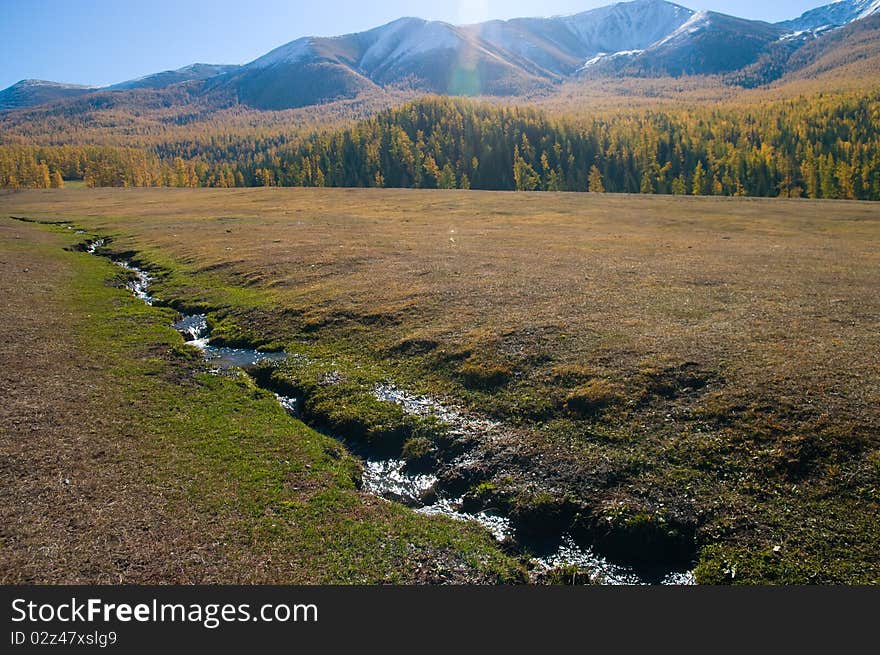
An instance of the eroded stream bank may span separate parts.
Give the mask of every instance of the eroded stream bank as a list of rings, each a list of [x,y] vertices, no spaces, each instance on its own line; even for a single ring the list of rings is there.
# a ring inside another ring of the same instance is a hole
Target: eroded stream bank
[[[221,374],[232,369],[245,369],[260,386],[273,392],[284,409],[312,427],[338,439],[363,461],[361,488],[368,493],[406,505],[421,513],[477,522],[487,528],[502,545],[528,559],[536,581],[555,571],[605,584],[693,584],[693,576],[684,564],[689,556],[676,554],[674,567],[662,556],[644,558],[639,566],[621,564],[625,557],[606,558],[593,550],[590,530],[571,530],[579,509],[570,503],[541,505],[527,516],[490,495],[474,493],[474,481],[482,481],[476,472],[486,464],[481,457],[502,435],[506,426],[429,397],[412,394],[385,382],[368,390],[376,402],[392,404],[408,415],[441,428],[442,446],[420,456],[408,456],[355,439],[343,431],[327,429],[316,412],[309,411],[303,390],[283,382],[275,374],[279,366],[301,355],[213,345],[208,318],[206,314],[183,314],[174,326],[188,344],[201,350],[211,371]],[[83,249],[92,254],[107,256],[128,272],[127,288],[146,304],[162,303],[150,293],[152,278],[148,272],[106,251],[106,239],[88,241]],[[331,374],[321,383],[331,385],[340,382]],[[552,490],[541,490],[546,497],[552,495]],[[648,540],[643,547],[656,547]]]

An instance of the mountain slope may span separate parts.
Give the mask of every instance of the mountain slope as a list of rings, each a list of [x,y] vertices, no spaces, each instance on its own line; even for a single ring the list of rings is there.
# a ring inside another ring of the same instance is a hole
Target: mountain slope
[[[693,15],[691,10],[663,0],[636,0],[632,2],[619,3],[569,16],[546,18],[525,18],[506,21],[493,21],[467,27],[471,31],[500,50],[546,74],[568,76],[583,66],[585,61],[600,54],[643,49],[677,29]]]
[[[195,64],[106,87],[102,92],[127,93],[141,89],[167,89],[186,84],[202,105],[238,103],[260,110],[283,110],[339,101],[348,102],[376,94],[422,92],[456,95],[521,96],[544,90],[574,77],[656,77],[694,75],[723,75],[728,83],[749,87],[763,85],[820,60],[824,45],[812,46],[813,42],[841,29],[839,25],[864,23],[880,12],[880,0],[846,0],[809,11],[797,19],[775,25],[713,12],[696,12],[665,0],[631,0],[572,15],[547,18],[521,18],[461,26],[406,17],[367,31],[335,37],[306,37],[291,41],[242,66]],[[90,88],[25,80],[0,93],[0,111],[64,101],[98,91]],[[869,58],[877,45],[869,38],[860,42],[859,58]],[[847,58],[836,54],[836,62]]]
[[[23,80],[0,92],[0,110],[24,109],[47,104],[53,104],[102,92],[113,91],[128,91],[140,89],[165,89],[173,85],[185,82],[202,81],[230,73],[241,67],[237,65],[217,65],[196,63],[176,70],[162,72],[104,87],[93,87],[39,80]]]
[[[814,30],[829,27],[840,26],[880,13],[880,0],[844,0],[830,4],[822,6],[806,12],[798,18],[777,23],[781,27],[790,31]]]
[[[817,79],[828,76],[866,78],[877,80],[877,73],[880,69],[880,12],[827,33],[805,45],[794,53],[787,64],[785,79]]]
[[[407,17],[368,31],[334,38],[305,38],[290,42],[253,61],[228,78],[218,78],[218,84],[231,85],[242,102],[264,109],[293,107],[355,96],[376,85],[409,87],[425,91],[463,95],[516,95],[544,88],[574,73],[588,58],[602,52],[646,47],[686,22],[694,12],[664,0],[635,0],[569,16],[549,18],[525,18],[462,26]]]
[[[0,91],[0,110],[15,109],[55,102],[84,95],[96,91],[93,87],[59,83],[41,80],[23,80],[13,85]]]
[[[726,77],[725,82],[751,88],[779,81],[785,82],[799,79],[867,81],[876,80],[876,73],[880,68],[880,13],[855,21],[839,28],[801,32],[787,35],[772,45],[752,64],[736,71]]]
[[[241,67],[237,65],[218,65],[197,63],[179,69],[166,71],[105,87],[110,90],[121,90],[143,88],[165,88],[173,84],[184,82],[207,79],[235,71]]]
[[[508,60],[503,53],[468,30],[445,23],[414,18],[404,18],[366,32],[331,38],[303,38],[284,45],[246,65],[233,75],[218,79],[218,85],[232,86],[242,102],[263,109],[288,108],[353,97],[378,86],[392,85],[417,88],[424,91],[467,95],[484,94],[507,95],[534,89],[545,83],[538,75]]]
[[[644,49],[678,29],[694,16],[694,11],[663,0],[637,0],[633,2],[615,4],[561,19],[571,30],[575,32],[586,47],[585,55],[590,56],[602,52],[615,52],[627,50]]]
[[[778,40],[784,32],[781,28],[759,21],[752,21],[714,12],[698,12],[674,32],[653,46],[645,55],[644,62],[649,70],[673,75],[690,74],[715,74],[737,69],[751,62],[771,44]]]
[[[256,108],[269,110],[305,106],[337,99],[353,98],[369,90],[376,85],[352,68],[349,62],[351,55],[338,46],[343,44],[341,39],[308,39],[299,40],[278,48],[231,74],[210,83],[212,88],[221,92],[225,89],[232,90],[240,102]]]
[[[581,72],[594,76],[613,75],[670,76],[723,74],[742,68],[754,62],[787,32],[783,28],[760,21],[752,21],[714,12],[701,11],[693,14],[678,28],[643,51],[638,50],[597,57],[586,63]]]

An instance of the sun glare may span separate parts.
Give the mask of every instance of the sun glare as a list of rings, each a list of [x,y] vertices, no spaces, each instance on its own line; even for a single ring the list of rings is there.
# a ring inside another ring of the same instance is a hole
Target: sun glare
[[[471,24],[485,21],[489,19],[489,0],[459,0],[459,24]]]

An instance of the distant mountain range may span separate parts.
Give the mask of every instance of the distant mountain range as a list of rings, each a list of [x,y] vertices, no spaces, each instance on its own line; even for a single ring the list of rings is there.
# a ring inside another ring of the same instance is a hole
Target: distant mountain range
[[[445,94],[514,96],[538,91],[577,77],[720,75],[743,85],[765,84],[791,71],[793,65],[809,66],[824,48],[816,42],[841,43],[840,29],[867,20],[872,28],[880,28],[880,0],[845,0],[808,11],[798,18],[774,24],[710,12],[697,12],[664,0],[633,0],[567,16],[547,18],[523,18],[461,26],[407,17],[369,31],[330,38],[306,37],[290,42],[243,66],[196,64],[99,89],[26,79],[0,92],[0,111],[60,102],[93,94],[184,87],[201,97],[219,97],[260,109],[286,109],[351,98],[380,87],[400,87]]]

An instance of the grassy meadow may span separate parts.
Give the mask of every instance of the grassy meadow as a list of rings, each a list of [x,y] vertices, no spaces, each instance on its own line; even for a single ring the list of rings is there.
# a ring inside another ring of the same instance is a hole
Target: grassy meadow
[[[335,440],[315,432],[284,413],[272,394],[257,388],[246,375],[224,377],[207,374],[197,352],[183,345],[179,334],[169,327],[175,311],[147,306],[122,287],[124,273],[106,259],[90,256],[74,248],[83,238],[67,230],[3,219],[0,224],[0,285],[3,301],[0,382],[4,398],[0,412],[3,482],[0,512],[0,580],[5,584],[141,584],[498,583],[524,580],[523,566],[504,554],[485,531],[449,519],[425,517],[355,490],[361,467]]]
[[[322,425],[360,425],[366,435],[385,435],[375,426],[399,420],[367,399],[366,391],[381,381],[444,399],[502,422],[501,435],[474,445],[478,464],[452,481],[474,506],[502,507],[527,525],[548,521],[577,527],[608,551],[637,558],[633,544],[685,553],[702,583],[878,583],[880,574],[880,207],[867,202],[550,193],[270,188],[262,189],[82,189],[0,192],[4,298],[4,386],[14,398],[0,418],[11,435],[35,434],[47,452],[59,430],[66,438],[55,462],[34,468],[37,456],[13,440],[3,445],[16,475],[49,486],[64,478],[65,456],[78,461],[94,487],[128,481],[117,507],[118,544],[92,543],[72,559],[34,548],[53,522],[14,531],[22,509],[7,488],[1,557],[21,581],[103,580],[111,552],[151,559],[124,508],[151,497],[147,512],[195,553],[213,552],[173,575],[184,581],[516,581],[522,568],[478,529],[422,516],[355,491],[356,462],[333,442],[292,419],[248,380],[208,377],[170,328],[174,310],[141,306],[119,287],[121,273],[106,261],[63,249],[82,239],[67,230],[10,220],[14,217],[69,224],[111,239],[108,249],[154,272],[154,294],[178,308],[207,311],[216,342],[279,348],[306,356],[271,373],[277,384],[299,390]],[[92,508],[57,537],[72,542],[99,517]],[[443,451],[443,436],[429,433],[409,442],[409,451]],[[129,569],[125,581],[156,580],[168,574],[142,565]],[[332,370],[345,382],[330,390],[315,381]],[[71,371],[79,371],[85,383],[65,396]],[[116,453],[109,468],[91,450]],[[16,375],[35,383],[14,385]]]

